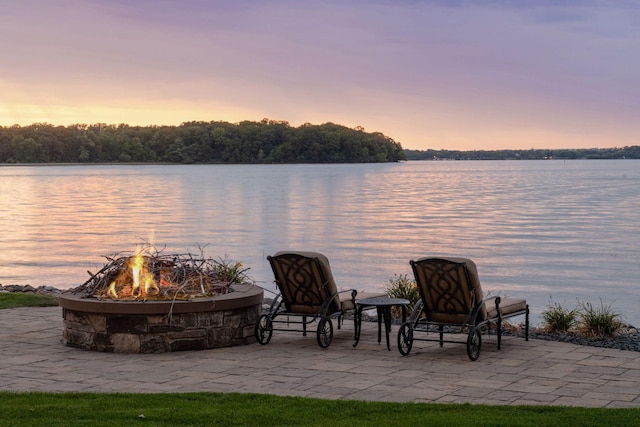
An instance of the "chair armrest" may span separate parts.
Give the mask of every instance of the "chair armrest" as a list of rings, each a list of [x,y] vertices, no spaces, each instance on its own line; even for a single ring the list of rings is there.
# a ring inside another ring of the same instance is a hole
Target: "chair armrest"
[[[269,308],[268,314],[273,314],[279,310],[283,302],[282,295],[278,294],[273,300]]]
[[[325,300],[320,309],[320,313],[325,316],[329,310],[332,301],[336,298],[338,299],[338,304],[342,310],[342,302],[339,295],[349,292],[351,293],[350,298],[354,311],[356,307],[356,300],[357,290],[353,289],[346,289],[348,290],[337,291],[333,292],[326,301]],[[329,285],[329,282],[325,283],[325,287]]]
[[[468,323],[473,325],[477,324],[477,320],[480,314],[480,311],[489,301],[494,300],[496,305],[496,310],[500,316],[499,308],[500,298],[499,296],[490,296],[486,297],[474,306],[474,307],[468,318]]]
[[[337,293],[351,292],[351,298],[354,303],[355,303],[357,294],[358,291],[355,289],[349,289],[341,291],[340,291]]]
[[[418,299],[418,300],[414,306],[412,311],[409,317],[409,321],[412,323],[415,323],[415,321],[421,313],[424,304],[423,303],[422,299]]]
[[[486,297],[482,300],[481,304],[485,304],[485,305],[489,302],[493,300],[495,301],[495,306],[499,313],[499,305],[501,301],[501,297],[499,296],[488,296],[490,297]]]
[[[354,312],[357,311],[357,299],[358,291],[354,289],[347,290],[343,290],[338,292],[339,297],[340,301],[340,307],[344,314],[345,313],[352,311]]]
[[[489,314],[489,309],[487,305],[490,301],[494,301],[496,313],[498,314],[498,317],[501,317],[500,307],[501,297],[499,296],[489,296],[485,298],[481,301],[480,305],[485,305],[485,306],[487,313],[487,320],[491,319],[492,318]]]

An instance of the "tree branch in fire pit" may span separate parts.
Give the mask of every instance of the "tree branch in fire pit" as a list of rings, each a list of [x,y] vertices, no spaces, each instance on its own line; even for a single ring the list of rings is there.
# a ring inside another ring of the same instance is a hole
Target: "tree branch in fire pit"
[[[81,294],[86,298],[144,301],[149,300],[187,300],[203,297],[208,297],[229,292],[231,284],[252,284],[253,282],[246,273],[248,269],[238,262],[230,261],[226,258],[211,259],[203,256],[196,258],[191,253],[164,255],[150,246],[137,251],[134,255],[105,257],[109,262],[96,274],[88,272],[91,278],[82,285],[70,291],[76,294]]]

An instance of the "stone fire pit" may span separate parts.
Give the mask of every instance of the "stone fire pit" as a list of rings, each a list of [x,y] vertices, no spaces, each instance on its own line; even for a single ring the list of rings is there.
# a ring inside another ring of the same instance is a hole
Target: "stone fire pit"
[[[232,285],[230,293],[186,301],[121,301],[88,299],[72,294],[62,294],[59,298],[59,303],[63,310],[64,327],[63,338],[65,345],[82,349],[107,352],[152,353],[187,350],[200,350],[255,343],[254,328],[263,300],[263,290],[257,286],[245,285]]]
[[[262,305],[263,291],[248,279],[242,264],[183,255],[165,255],[150,252],[148,248],[131,256],[108,259],[109,263],[99,272],[91,275],[91,279],[81,286],[59,296],[59,303],[63,310],[63,341],[68,346],[89,350],[110,352],[153,353],[186,350],[200,350],[254,343],[254,327]]]

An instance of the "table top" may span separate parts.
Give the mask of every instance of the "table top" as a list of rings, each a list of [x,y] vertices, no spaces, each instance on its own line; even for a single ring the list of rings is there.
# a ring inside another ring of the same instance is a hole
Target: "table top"
[[[409,300],[400,298],[380,297],[374,297],[370,298],[367,298],[355,301],[359,306],[380,306],[401,305],[407,305],[411,302]]]

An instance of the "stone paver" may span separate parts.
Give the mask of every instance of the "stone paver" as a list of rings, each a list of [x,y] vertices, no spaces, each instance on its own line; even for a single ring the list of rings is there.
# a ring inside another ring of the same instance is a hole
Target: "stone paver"
[[[340,330],[335,330],[334,341],[328,350],[318,348],[313,332],[306,337],[299,334],[275,331],[271,343],[209,350],[156,354],[121,354],[92,352],[66,347],[62,344],[62,317],[60,307],[0,310],[0,391],[70,391],[158,393],[163,392],[250,392],[292,396],[379,401],[498,404],[555,405],[594,407],[640,407],[640,353],[607,349],[589,348],[563,343],[508,337],[504,339],[502,351],[497,350],[494,337],[484,337],[480,359],[473,363],[467,358],[465,346],[447,344],[441,349],[436,343],[416,342],[410,356],[401,356],[395,347],[387,351],[385,345],[376,343],[376,324],[365,324],[361,341],[353,348],[353,326],[348,323]],[[397,330],[394,325],[392,340]]]

